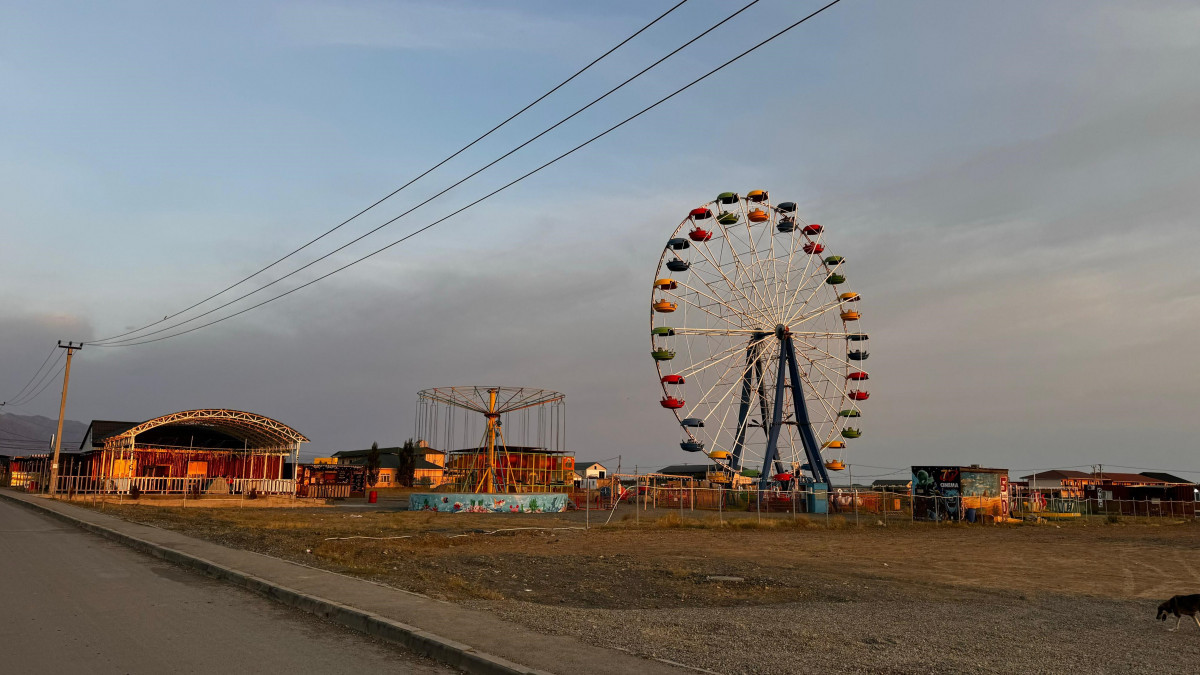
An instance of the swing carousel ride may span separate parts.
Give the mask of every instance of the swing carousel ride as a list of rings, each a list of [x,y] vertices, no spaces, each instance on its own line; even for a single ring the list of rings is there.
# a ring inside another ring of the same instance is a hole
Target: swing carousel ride
[[[869,358],[868,335],[861,329],[860,295],[848,288],[845,258],[826,250],[824,227],[801,220],[794,202],[771,203],[767,191],[755,189],[744,196],[723,192],[713,201],[691,210],[668,240],[657,267],[651,298],[651,352],[663,391],[660,406],[672,412],[683,434],[681,450],[706,455],[719,468],[709,478],[728,483],[735,474],[757,478],[760,488],[795,486],[799,482],[829,483],[829,472],[843,470],[847,441],[863,436],[856,422],[869,395],[863,363]]]
[[[453,490],[460,493],[496,494],[564,492],[568,485],[567,478],[574,469],[574,459],[565,449],[565,395],[558,392],[524,387],[464,386],[425,389],[419,392],[416,418],[417,438],[433,447],[447,448],[446,475]]]

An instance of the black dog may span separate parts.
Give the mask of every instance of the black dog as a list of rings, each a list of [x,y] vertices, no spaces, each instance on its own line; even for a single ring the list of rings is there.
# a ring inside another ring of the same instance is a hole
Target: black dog
[[[1197,615],[1200,611],[1200,594],[1195,595],[1176,595],[1159,605],[1156,619],[1166,622],[1169,615],[1174,615],[1177,619],[1176,625],[1170,631],[1177,631],[1183,615],[1190,615],[1200,628],[1200,619]]]

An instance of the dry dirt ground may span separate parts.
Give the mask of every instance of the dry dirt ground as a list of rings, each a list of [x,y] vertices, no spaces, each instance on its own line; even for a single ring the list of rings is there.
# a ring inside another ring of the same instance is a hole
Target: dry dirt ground
[[[1065,524],[951,526],[865,519],[857,527],[837,517],[829,523],[789,519],[717,521],[714,517],[643,516],[639,526],[624,512],[609,526],[582,530],[581,514],[510,516],[392,512],[351,512],[341,509],[186,509],[111,505],[104,509],[135,521],[183,531],[213,541],[376,580],[397,587],[475,606],[549,633],[571,634],[596,644],[663,658],[717,673],[868,672],[915,673],[972,672],[1200,672],[1200,628],[1189,621],[1175,634],[1153,618],[1157,604],[1173,594],[1200,592],[1200,523],[1179,521],[1111,524],[1101,520]]]

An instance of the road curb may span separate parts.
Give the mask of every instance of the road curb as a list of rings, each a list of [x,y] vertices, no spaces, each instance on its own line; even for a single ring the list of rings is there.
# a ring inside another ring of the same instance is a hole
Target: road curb
[[[117,531],[58,511],[47,506],[16,497],[5,490],[0,490],[0,498],[29,508],[157,558],[195,570],[208,576],[252,591],[285,605],[293,607],[354,630],[403,646],[412,651],[474,675],[552,675],[546,671],[529,668],[494,655],[476,650],[470,646],[379,615],[298,591],[211,561]]]

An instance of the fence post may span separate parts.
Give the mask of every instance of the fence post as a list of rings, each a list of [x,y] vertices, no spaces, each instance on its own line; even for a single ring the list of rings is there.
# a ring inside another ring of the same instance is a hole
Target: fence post
[[[590,528],[590,486],[585,486],[585,532]]]

